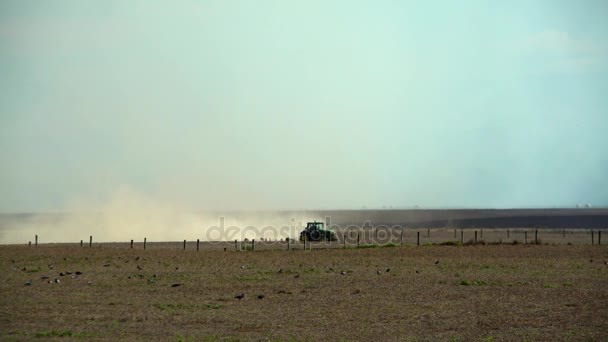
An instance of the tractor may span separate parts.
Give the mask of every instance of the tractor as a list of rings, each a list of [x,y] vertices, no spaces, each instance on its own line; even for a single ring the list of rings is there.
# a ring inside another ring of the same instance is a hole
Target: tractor
[[[300,241],[320,241],[324,240],[329,241],[337,241],[336,235],[334,231],[329,229],[324,229],[324,223],[315,221],[307,223],[307,227],[300,233]]]

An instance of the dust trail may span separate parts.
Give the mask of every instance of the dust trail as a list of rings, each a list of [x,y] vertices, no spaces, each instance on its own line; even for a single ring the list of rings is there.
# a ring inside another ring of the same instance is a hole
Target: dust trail
[[[114,242],[134,240],[139,241],[145,237],[150,241],[176,241],[183,240],[222,241],[265,238],[273,240],[296,237],[304,223],[311,220],[321,220],[320,216],[308,212],[236,211],[218,212],[202,211],[189,207],[145,196],[131,189],[124,187],[117,190],[107,203],[100,205],[92,205],[86,201],[72,202],[65,213],[47,214],[17,214],[0,216],[0,244],[19,244],[34,240],[34,236],[38,234],[40,243],[88,241],[90,235],[97,242]]]

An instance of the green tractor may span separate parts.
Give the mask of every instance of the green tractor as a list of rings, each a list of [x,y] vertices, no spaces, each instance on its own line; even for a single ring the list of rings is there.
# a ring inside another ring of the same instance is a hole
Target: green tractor
[[[334,231],[329,229],[324,229],[324,223],[315,221],[313,222],[308,222],[306,228],[301,232],[300,237],[300,241],[324,241],[322,240],[331,241],[337,241],[336,235]]]

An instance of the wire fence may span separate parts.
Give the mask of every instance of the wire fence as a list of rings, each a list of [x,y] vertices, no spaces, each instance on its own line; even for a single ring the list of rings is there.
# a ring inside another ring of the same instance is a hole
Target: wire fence
[[[482,229],[434,228],[412,229],[346,229],[336,232],[334,241],[308,241],[297,238],[284,238],[260,237],[256,239],[240,239],[225,241],[182,240],[178,241],[152,241],[145,237],[130,240],[123,242],[95,242],[92,235],[78,242],[54,243],[45,243],[36,235],[33,242],[28,242],[29,247],[36,247],[41,244],[49,245],[78,246],[85,248],[99,247],[145,249],[178,249],[198,251],[202,250],[247,251],[275,250],[298,250],[352,248],[365,248],[387,246],[461,245],[516,245],[521,244],[544,245],[602,245],[602,234],[606,240],[606,229],[560,229],[498,228]]]

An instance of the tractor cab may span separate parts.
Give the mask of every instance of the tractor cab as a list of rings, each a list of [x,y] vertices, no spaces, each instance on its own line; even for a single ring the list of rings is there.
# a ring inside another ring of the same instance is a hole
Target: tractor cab
[[[308,222],[306,228],[301,232],[300,237],[300,241],[320,241],[324,240],[329,241],[337,241],[334,230],[327,229],[324,228],[324,223],[322,222],[312,221],[314,222]]]

